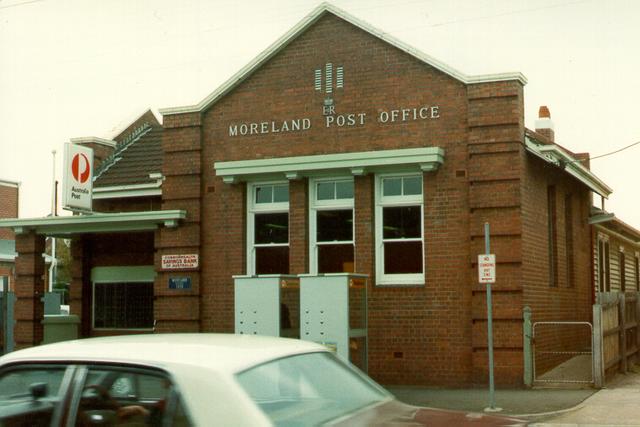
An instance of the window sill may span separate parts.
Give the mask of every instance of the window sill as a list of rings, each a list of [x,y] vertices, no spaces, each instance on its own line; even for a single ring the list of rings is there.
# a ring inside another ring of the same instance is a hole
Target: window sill
[[[393,277],[391,278],[384,278],[376,280],[376,287],[425,287],[425,277]]]

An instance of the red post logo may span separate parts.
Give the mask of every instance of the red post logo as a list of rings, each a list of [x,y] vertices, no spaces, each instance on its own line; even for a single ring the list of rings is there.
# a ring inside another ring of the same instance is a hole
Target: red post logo
[[[72,175],[76,181],[82,184],[88,180],[90,173],[90,166],[89,161],[85,155],[81,153],[77,153],[73,158],[71,168],[72,166]]]

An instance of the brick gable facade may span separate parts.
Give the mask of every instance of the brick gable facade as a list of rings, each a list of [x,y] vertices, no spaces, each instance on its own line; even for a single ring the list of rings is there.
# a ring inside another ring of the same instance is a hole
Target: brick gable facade
[[[522,323],[524,307],[532,307],[534,320],[588,320],[592,294],[591,273],[591,232],[588,223],[591,195],[584,183],[527,151],[524,122],[523,79],[514,77],[464,80],[328,11],[281,47],[277,52],[205,106],[166,113],[162,125],[162,196],[98,200],[95,207],[104,213],[182,209],[187,215],[178,228],[160,227],[154,232],[75,236],[72,311],[83,316],[83,335],[118,333],[91,330],[91,270],[95,267],[154,265],[153,302],[155,332],[234,332],[234,276],[250,274],[248,241],[252,238],[248,212],[252,182],[280,182],[289,184],[288,239],[290,274],[309,274],[312,269],[310,180],[318,177],[353,178],[353,231],[355,272],[368,275],[368,374],[384,384],[456,386],[487,383],[487,328],[486,287],[477,283],[477,254],[484,252],[483,223],[491,225],[491,251],[496,254],[498,282],[492,286],[496,384],[521,385],[524,373]],[[424,278],[422,283],[378,283],[380,246],[375,233],[380,229],[379,204],[376,188],[381,172],[409,171],[422,176],[422,231]],[[445,160],[435,168],[422,168],[416,164],[370,170],[347,167],[337,171],[315,170],[298,173],[264,173],[225,180],[215,165],[221,162],[268,161],[277,166],[281,158],[395,151],[424,148],[442,148]],[[162,269],[163,255],[198,254],[199,267],[179,272]],[[186,289],[174,289],[167,285],[175,277],[189,277],[192,285]],[[326,83],[328,68],[337,80]]]

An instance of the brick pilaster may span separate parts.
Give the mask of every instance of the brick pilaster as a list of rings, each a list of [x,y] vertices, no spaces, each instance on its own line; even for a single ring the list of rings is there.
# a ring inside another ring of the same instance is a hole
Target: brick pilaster
[[[289,241],[290,274],[301,274],[308,273],[308,255],[309,251],[308,240],[308,199],[307,194],[308,182],[307,178],[302,180],[290,181],[289,186],[290,196],[289,211],[290,243]]]
[[[201,129],[200,114],[171,115],[164,118],[163,145],[164,160],[163,165],[163,174],[165,178],[162,188],[162,210],[180,209],[187,211],[187,218],[176,228],[161,227],[155,234],[155,263],[157,274],[154,286],[154,317],[156,321],[155,332],[200,332],[200,264],[197,269],[183,270],[161,270],[161,260],[163,255],[180,255],[195,254],[200,256],[201,238]],[[169,289],[170,278],[186,278],[191,280],[191,289]]]
[[[16,297],[15,310],[15,327],[14,338],[17,349],[39,345],[43,338],[43,328],[42,324],[44,309],[42,299],[45,289],[45,285],[43,277],[44,271],[44,261],[42,254],[45,248],[45,237],[32,232],[28,234],[21,234],[16,236],[16,250],[18,254],[16,261],[16,274],[15,293]]]
[[[363,176],[358,176],[354,178],[355,194],[355,227],[355,273],[371,273],[368,283],[371,290],[375,281],[375,271],[374,222],[375,218],[374,209],[373,184],[374,174]]]
[[[470,218],[469,217],[470,261],[469,281],[472,292],[472,347],[473,383],[484,383],[488,381],[486,286],[477,284],[477,255],[484,252],[484,223],[489,221],[491,229],[491,252],[496,254],[498,283],[492,285],[493,301],[493,322],[495,365],[496,377],[499,383],[517,384],[521,382],[523,365],[522,350],[522,237],[521,198],[523,167],[524,114],[522,85],[515,81],[473,84],[468,87],[469,112],[468,123],[470,131],[468,145],[469,158],[468,169]]]
[[[91,258],[90,252],[91,246],[88,242],[86,237],[79,236],[72,239],[71,244],[71,257],[72,261],[71,268],[70,301],[70,313],[79,316],[81,321],[80,326],[80,337],[89,337],[91,334],[91,285],[89,261]]]

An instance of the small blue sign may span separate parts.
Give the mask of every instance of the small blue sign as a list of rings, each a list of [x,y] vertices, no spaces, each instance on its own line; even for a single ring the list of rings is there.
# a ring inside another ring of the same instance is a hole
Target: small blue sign
[[[169,289],[191,289],[191,277],[170,277],[169,280]]]

